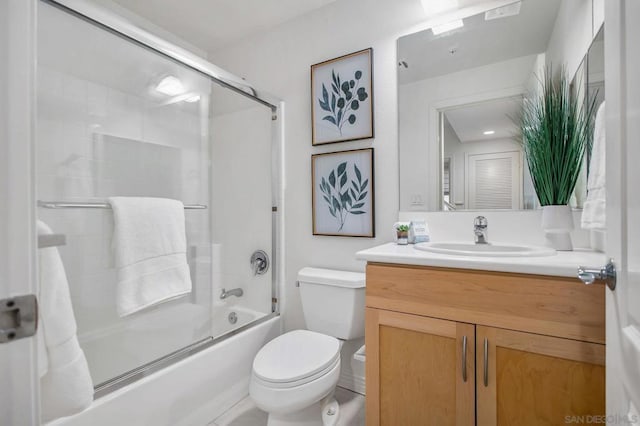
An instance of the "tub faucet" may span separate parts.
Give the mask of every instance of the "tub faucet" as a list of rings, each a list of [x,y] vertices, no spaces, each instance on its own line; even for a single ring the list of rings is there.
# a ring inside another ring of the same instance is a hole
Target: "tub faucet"
[[[488,244],[488,223],[487,219],[483,216],[477,216],[474,220],[474,224],[475,244]]]
[[[223,288],[220,295],[220,299],[226,299],[227,297],[234,296],[239,297],[243,296],[244,291],[240,288],[235,288],[228,291],[227,291]]]

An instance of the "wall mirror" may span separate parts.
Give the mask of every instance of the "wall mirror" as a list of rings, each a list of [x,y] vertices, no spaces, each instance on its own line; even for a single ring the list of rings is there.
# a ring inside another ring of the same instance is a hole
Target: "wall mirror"
[[[601,26],[597,34],[588,51],[585,61],[587,64],[587,71],[586,86],[589,97],[596,97],[596,111],[605,99],[605,81],[604,40],[604,26]]]
[[[445,28],[437,27],[405,36],[398,39],[398,78],[400,211],[438,211],[537,208],[537,198],[533,189],[520,145],[515,138],[518,129],[512,120],[518,116],[524,95],[537,87],[537,80],[547,63],[545,55],[548,50],[561,0],[523,0],[466,18]]]
[[[580,63],[571,82],[571,94],[575,97],[587,107],[592,101],[594,104],[594,111],[596,115],[605,98],[604,33],[604,24],[599,29],[588,49],[586,54]],[[581,173],[574,192],[576,204],[581,206],[587,195],[586,183],[590,170],[591,148],[587,153]]]

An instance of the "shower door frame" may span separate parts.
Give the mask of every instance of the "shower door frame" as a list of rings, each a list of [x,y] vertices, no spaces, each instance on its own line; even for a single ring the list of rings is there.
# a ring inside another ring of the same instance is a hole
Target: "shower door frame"
[[[11,120],[12,128],[7,137],[7,143],[0,146],[0,153],[10,160],[8,170],[7,189],[0,190],[0,201],[8,208],[5,217],[0,211],[0,216],[12,231],[5,241],[0,242],[0,254],[13,253],[9,258],[15,263],[14,274],[0,274],[0,297],[37,292],[37,283],[35,222],[37,206],[35,195],[35,139],[34,130],[36,121],[35,92],[37,26],[36,22],[37,8],[41,2],[54,6],[209,77],[214,82],[270,108],[272,113],[271,139],[272,185],[272,248],[271,314],[218,338],[208,338],[121,376],[96,390],[96,398],[110,393],[135,381],[259,323],[280,315],[284,300],[279,298],[284,262],[284,218],[282,213],[284,196],[283,180],[284,174],[283,165],[284,103],[281,99],[256,89],[250,84],[195,55],[190,52],[161,39],[112,13],[80,0],[8,0],[9,8],[13,8],[11,25],[7,32],[12,38],[10,73],[15,77],[9,95],[15,95],[10,113],[0,109],[1,119]],[[0,412],[5,419],[14,419],[19,424],[37,424],[39,420],[39,383],[36,362],[36,343],[34,337],[0,348],[0,359],[4,361],[0,368],[0,375],[10,387],[2,390],[3,402]],[[7,83],[6,79],[0,73],[0,83]]]
[[[282,213],[283,190],[282,179],[284,121],[282,111],[285,105],[281,99],[259,90],[240,78],[227,72],[190,52],[164,40],[138,27],[130,21],[126,21],[116,14],[98,7],[83,0],[35,0],[55,7],[140,46],[204,75],[220,85],[271,109],[272,114],[271,139],[271,164],[272,200],[271,204],[272,232],[271,313],[261,318],[216,338],[211,336],[109,380],[96,386],[94,395],[96,399],[117,390],[196,353],[206,349],[243,331],[279,315],[283,302],[280,298],[280,283],[284,264],[283,259],[284,219]],[[35,201],[33,207],[35,216]]]

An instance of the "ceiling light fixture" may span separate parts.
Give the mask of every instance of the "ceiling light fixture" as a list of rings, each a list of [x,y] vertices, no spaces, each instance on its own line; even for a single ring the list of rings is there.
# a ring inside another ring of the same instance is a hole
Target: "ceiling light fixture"
[[[487,21],[495,19],[506,18],[506,17],[518,15],[520,13],[521,5],[521,1],[493,9],[485,12],[485,20]]]
[[[495,134],[495,131],[493,130],[486,130],[488,131],[484,131],[483,134],[486,135],[491,135]]]
[[[190,103],[194,103],[199,101],[200,100],[200,96],[198,95],[194,95],[192,96],[187,97],[189,98],[184,99],[185,102]]]
[[[436,26],[432,28],[431,29],[434,35],[437,35],[451,31],[464,26],[462,19],[458,19],[447,23],[442,25]]]
[[[184,87],[179,79],[170,75],[163,78],[158,84],[155,88],[155,90],[163,94],[170,96],[175,96],[184,92],[185,91]]]

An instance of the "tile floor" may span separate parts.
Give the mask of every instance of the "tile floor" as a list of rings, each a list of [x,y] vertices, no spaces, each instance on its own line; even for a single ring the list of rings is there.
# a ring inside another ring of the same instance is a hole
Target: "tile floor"
[[[267,426],[267,413],[257,408],[249,396],[247,396],[219,417],[209,424],[209,426]],[[346,389],[338,387],[335,392],[335,396],[340,405],[340,415],[339,426],[365,426],[365,410],[364,406],[365,400],[364,396]]]

